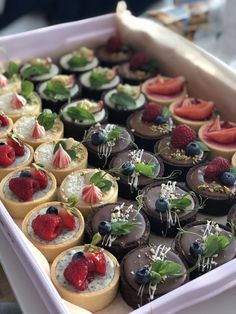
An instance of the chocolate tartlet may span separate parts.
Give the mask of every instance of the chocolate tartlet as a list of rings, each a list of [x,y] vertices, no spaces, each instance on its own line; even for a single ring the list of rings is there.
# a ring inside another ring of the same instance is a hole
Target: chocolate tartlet
[[[236,204],[234,204],[231,208],[229,212],[228,211],[227,221],[227,225],[232,226],[233,223],[234,227],[236,226]]]
[[[188,281],[189,277],[184,263],[181,259],[171,248],[161,244],[157,246],[144,246],[133,250],[124,257],[121,264],[121,275],[120,290],[124,299],[130,307],[136,308],[140,307],[149,302],[179,287]],[[156,274],[160,279],[160,281],[156,283],[155,282],[150,274],[150,272],[155,264],[155,262],[164,265],[166,263],[175,265],[176,271],[170,275]]]
[[[125,254],[135,248],[148,243],[150,232],[150,225],[148,220],[145,214],[138,212],[136,208],[131,205],[124,203],[115,203],[111,204],[108,204],[101,206],[94,212],[88,216],[86,223],[86,235],[90,243],[95,233],[100,232],[102,235],[102,239],[100,243],[100,246],[111,252],[120,262]],[[127,222],[127,225],[133,223],[133,227],[130,228],[127,234],[125,233],[121,225],[120,230],[114,230],[120,222],[124,226]]]
[[[157,234],[164,236],[168,236],[172,237],[176,235],[179,228],[195,220],[199,207],[199,203],[196,195],[190,194],[190,191],[186,187],[184,183],[179,183],[168,181],[156,182],[152,184],[147,186],[143,189],[141,193],[143,196],[143,210],[148,217],[150,222],[152,231]]]

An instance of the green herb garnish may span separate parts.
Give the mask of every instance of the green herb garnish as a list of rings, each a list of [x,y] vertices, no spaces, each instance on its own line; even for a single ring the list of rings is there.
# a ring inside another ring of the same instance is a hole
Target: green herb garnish
[[[143,175],[148,177],[152,177],[154,174],[157,168],[157,164],[153,163],[148,163],[146,164],[143,162],[139,163],[136,163],[135,166],[135,171]]]
[[[110,81],[107,77],[105,73],[96,71],[92,71],[92,73],[91,73],[89,78],[91,86],[95,88],[96,89],[97,89],[103,85],[109,83]]]
[[[90,183],[95,185],[103,192],[109,191],[112,186],[112,182],[110,180],[104,179],[104,177],[106,174],[106,173],[104,174],[103,175],[101,171],[97,171],[90,179]]]
[[[106,143],[112,141],[116,141],[120,138],[122,131],[123,130],[119,127],[115,127],[113,128],[106,134],[105,141]]]
[[[205,152],[210,151],[207,145],[200,141],[197,141],[197,143],[202,151]]]
[[[150,59],[147,64],[144,65],[144,71],[147,72],[154,72],[158,69],[159,63],[156,59]]]
[[[163,110],[162,115],[164,116],[162,117],[169,118],[171,116],[171,112],[169,108],[168,107],[164,107]]]
[[[230,172],[236,176],[236,167],[231,167],[230,170]]]
[[[19,73],[19,68],[20,66],[16,63],[12,61],[9,61],[7,69],[5,75],[8,79],[10,79],[15,75]]]
[[[70,60],[69,59],[68,63],[71,68],[78,68],[86,66],[89,62],[87,59],[79,55],[74,55],[76,56],[72,56]]]
[[[206,239],[205,243],[204,244],[204,251],[203,255],[205,258],[209,258],[217,254],[228,246],[231,242],[227,236],[221,235],[212,235],[210,234]]]
[[[57,119],[57,114],[53,112],[49,109],[44,109],[42,113],[39,115],[37,119],[39,124],[43,126],[44,127],[46,131],[51,129],[52,128],[54,124],[56,119]]]
[[[22,80],[21,87],[21,91],[20,93],[23,97],[28,98],[30,95],[34,90],[34,86],[32,82],[25,80],[23,82]]]
[[[24,70],[22,75],[24,79],[28,79],[32,77],[39,76],[45,74],[47,74],[51,71],[48,68],[41,64],[33,64],[35,65],[31,65]]]
[[[55,146],[53,152],[53,154],[55,154],[57,150],[58,150],[60,145],[63,147],[63,148],[68,154],[71,158],[72,160],[76,159],[78,154],[77,147],[75,146],[73,146],[69,149],[67,148],[66,143],[65,141],[61,140],[59,141],[55,144]]]
[[[91,113],[87,110],[83,108],[77,107],[69,107],[66,111],[66,112],[71,119],[74,120],[79,120],[77,121],[84,120],[88,120],[95,121],[95,119],[92,113]]]
[[[70,91],[60,82],[56,81],[54,82],[52,81],[47,83],[46,88],[43,92],[44,92],[44,94],[50,98],[57,100],[63,100],[70,97]]]
[[[163,278],[163,277],[170,276],[179,276],[183,274],[181,271],[182,269],[182,265],[179,264],[171,261],[169,260],[156,260],[156,261],[152,263],[151,268],[150,275],[151,273],[151,280],[152,284],[159,284]]]
[[[126,108],[132,108],[136,107],[136,103],[132,96],[127,93],[123,92],[116,92],[118,93],[113,93],[110,98],[111,103],[117,106],[117,107]]]
[[[111,225],[111,234],[113,235],[120,236],[128,234],[134,227],[141,224],[140,222],[129,221],[119,220],[121,221],[112,222]]]
[[[184,194],[181,198],[175,199],[171,199],[169,200],[169,204],[170,208],[175,208],[180,210],[184,210],[189,206],[193,203],[192,202],[190,198],[189,197],[189,193]]]

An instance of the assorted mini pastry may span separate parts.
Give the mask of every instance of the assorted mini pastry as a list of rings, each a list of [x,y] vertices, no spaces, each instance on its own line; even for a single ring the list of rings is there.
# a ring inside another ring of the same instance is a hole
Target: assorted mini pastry
[[[6,137],[8,133],[10,133],[13,127],[13,122],[11,118],[10,118],[2,112],[0,112],[0,138],[2,138]]]
[[[18,219],[23,219],[27,213],[35,207],[43,203],[55,200],[56,198],[56,180],[53,174],[47,171],[38,165],[34,164],[30,167],[26,167],[13,171],[3,178],[0,184],[0,198],[3,203],[6,207],[12,217]]]
[[[19,65],[12,61],[10,61],[5,72],[6,73],[0,73],[0,96],[5,94],[12,93],[16,93],[20,92],[21,88],[21,80],[19,76],[18,75]]]
[[[56,114],[49,109],[45,109],[41,114],[37,115],[26,115],[22,117],[16,121],[13,127],[13,132],[24,142],[30,145],[34,148],[37,148],[41,144],[51,140],[55,140],[60,139],[63,135],[64,128],[63,124]]]
[[[86,147],[81,143],[76,141],[72,138],[56,140],[41,144],[35,151],[34,158],[35,162],[42,165],[46,169],[53,173],[56,178],[58,186],[60,185],[64,178],[72,172],[78,170],[87,168],[88,153]]]
[[[69,203],[54,202],[42,203],[27,214],[22,223],[22,230],[28,239],[42,252],[49,262],[52,262],[56,257],[58,255],[67,249],[76,245],[82,244],[84,232],[84,220],[82,215],[79,210],[73,207],[74,203],[73,198]]]

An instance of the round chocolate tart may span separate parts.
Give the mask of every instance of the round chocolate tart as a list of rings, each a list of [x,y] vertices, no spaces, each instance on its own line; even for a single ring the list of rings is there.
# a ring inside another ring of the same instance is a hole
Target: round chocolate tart
[[[122,45],[118,51],[116,51],[112,52],[108,51],[106,46],[101,46],[96,49],[96,55],[100,62],[102,66],[106,66],[110,67],[129,61],[133,53],[133,50],[129,47],[126,45]]]
[[[155,75],[156,73],[151,72],[138,69],[136,70],[132,70],[130,69],[130,65],[129,61],[118,66],[118,73],[120,76],[123,82],[129,84],[134,85],[138,85],[149,79]]]
[[[127,304],[133,308],[138,308],[167,293],[181,286],[189,280],[187,271],[184,263],[181,259],[171,248],[161,244],[157,246],[144,246],[133,250],[124,257],[121,264],[121,275],[120,290],[123,297]],[[166,260],[178,269],[175,274],[166,276],[160,275],[160,282],[156,284],[150,274],[150,271],[155,264],[156,263],[162,263],[163,266]]]
[[[90,311],[94,313],[95,312],[101,310],[107,306],[112,302],[116,295],[118,291],[119,280],[120,276],[120,269],[119,264],[114,256],[109,252],[105,250],[100,251],[105,255],[106,266],[105,275],[100,275],[95,272],[88,281],[87,286],[83,291],[76,288],[66,280],[64,272],[68,266],[71,262],[75,254],[81,252],[85,252],[87,246],[78,246],[65,251],[58,256],[53,262],[51,268],[51,277],[52,281],[62,298],[72,303]]]
[[[194,277],[198,276],[226,263],[234,258],[236,254],[236,242],[229,228],[223,225],[210,221],[196,221],[196,222],[189,224],[184,227],[183,231],[178,234],[175,240],[175,248],[179,253],[182,258],[184,258],[190,267],[196,265],[196,269],[191,276]],[[210,245],[211,241],[209,240],[209,236],[217,241],[218,236],[223,236],[227,238],[223,240],[229,241],[227,245],[223,248],[218,250],[214,250]]]
[[[148,217],[150,222],[152,231],[157,234],[164,236],[174,237],[178,232],[178,228],[182,227],[189,223],[194,221],[196,217],[199,207],[199,202],[197,196],[194,194],[190,194],[190,191],[186,187],[184,183],[165,181],[161,182],[156,182],[152,184],[147,186],[141,191],[141,195],[143,195],[143,210]],[[188,201],[187,206],[182,206],[180,201],[184,196],[184,201]],[[179,199],[179,203],[175,202]]]
[[[119,195],[125,198],[130,199],[135,199],[141,189],[143,189],[145,186],[154,182],[162,177],[164,172],[164,166],[162,160],[151,153],[142,149],[136,150],[130,150],[121,152],[114,156],[111,161],[109,167],[112,173],[114,170],[114,175],[119,177],[118,183],[119,187]]]
[[[193,166],[188,172],[186,178],[186,183],[190,190],[194,191],[203,201],[204,207],[200,210],[204,213],[218,216],[222,216],[227,214],[231,207],[236,201],[236,181],[232,186],[228,187],[219,182],[214,181],[210,182],[205,180],[204,175],[206,167],[210,163],[204,163],[204,164]]]
[[[85,230],[88,241],[90,243],[94,235],[98,232],[102,233],[108,231],[106,234],[102,235],[102,239],[99,245],[104,248],[111,252],[120,262],[125,254],[135,248],[148,243],[150,232],[150,227],[149,222],[145,214],[138,212],[136,208],[131,205],[124,203],[112,203],[114,204],[109,204],[98,207],[95,211],[88,216],[86,223],[86,228]],[[119,223],[123,223],[125,227],[125,222],[130,223],[136,223],[129,231],[127,234],[123,234],[119,235],[115,232],[110,232],[103,227],[105,221],[110,226],[116,227]]]

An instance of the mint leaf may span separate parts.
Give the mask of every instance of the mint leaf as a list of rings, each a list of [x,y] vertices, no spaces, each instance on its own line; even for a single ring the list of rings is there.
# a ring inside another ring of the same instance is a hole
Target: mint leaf
[[[66,142],[62,140],[61,140],[57,142],[54,147],[53,153],[54,155],[59,148],[59,146],[60,144],[63,148],[68,154],[71,158],[73,160],[77,158],[77,151],[76,147],[73,147],[69,149],[67,149],[66,144]]]
[[[139,222],[129,221],[125,221],[121,220],[121,221],[112,222],[111,225],[111,234],[119,236],[128,234],[135,226],[142,224]]]
[[[231,167],[230,172],[236,176],[236,167]]]
[[[225,249],[231,242],[229,238],[227,236],[221,235],[219,236],[218,237],[218,241],[220,249],[221,250]]]
[[[74,120],[88,120],[95,121],[93,114],[92,114],[87,110],[83,108],[75,107],[69,107],[66,112],[71,119]]]
[[[49,109],[44,109],[42,113],[39,115],[37,119],[39,124],[43,126],[45,126],[44,127],[46,131],[51,129],[52,128],[54,124],[56,119],[57,119],[57,114],[53,112]]]
[[[53,152],[54,155],[59,148],[59,145],[61,145],[66,152],[66,145],[65,141],[61,141],[63,140],[59,141],[55,144]]]
[[[211,257],[216,254],[221,250],[220,247],[217,235],[209,235],[206,240],[205,244],[204,257]]]
[[[73,207],[78,203],[79,199],[79,198],[76,194],[72,194],[72,196],[71,194],[67,201],[67,203],[69,207]]]
[[[96,89],[100,87],[105,84],[109,83],[111,81],[106,77],[105,73],[99,72],[97,72],[93,71],[90,76],[89,78],[91,86],[95,88]]]
[[[150,272],[153,284],[157,284],[161,282],[162,278],[166,276],[172,276],[181,275],[182,266],[179,264],[169,260],[157,260],[153,262],[151,266],[151,272]]]
[[[97,232],[98,233],[95,233],[92,239],[91,244],[91,245],[95,245],[99,244],[102,240],[102,238],[101,234]]]
[[[60,82],[56,82],[50,81],[52,82],[48,82],[45,90],[44,91],[45,95],[46,95],[50,98],[57,100],[62,100],[70,97],[70,91]]]
[[[106,136],[105,141],[106,143],[112,141],[116,141],[120,138],[122,131],[123,130],[119,127],[115,127],[111,129],[112,130],[108,132]]]
[[[19,65],[12,61],[9,61],[7,70],[5,74],[8,79],[11,79],[13,76],[14,75],[19,73]]]
[[[171,112],[169,108],[170,107],[165,107],[164,106],[163,111],[162,113],[163,117],[168,118],[171,116]]]
[[[110,180],[104,179],[104,173],[103,175],[101,171],[97,171],[90,179],[90,183],[95,185],[99,188],[100,188],[102,192],[104,192],[109,191],[112,186],[112,182]]]
[[[38,76],[49,73],[51,71],[48,68],[41,64],[35,64],[30,66],[26,68],[25,69],[22,74],[22,75],[24,79],[28,79],[32,77]]]
[[[23,82],[22,80],[21,89],[21,95],[26,98],[33,92],[34,88],[34,86],[32,82],[24,80]]]
[[[146,164],[142,162],[140,163],[136,163],[135,166],[135,171],[145,176],[149,177],[153,177],[155,172],[157,168],[157,164],[153,163],[150,163]]]
[[[145,71],[150,72],[154,72],[158,69],[159,63],[156,59],[150,59],[146,65],[145,63],[144,69]]]
[[[117,107],[126,108],[134,108],[136,107],[136,103],[134,99],[128,94],[124,92],[116,92],[118,93],[113,93],[110,98],[111,103],[117,106]]]
[[[192,204],[192,200],[189,197],[189,193],[184,194],[180,199],[171,199],[169,200],[169,204],[171,208],[175,208],[177,209],[184,210],[189,206]]]
[[[150,272],[152,284],[159,284],[161,281],[162,277],[158,272],[152,271]]]
[[[197,141],[197,143],[202,151],[205,152],[210,151],[207,145],[200,141]]]
[[[69,66],[72,68],[78,68],[86,66],[89,62],[86,58],[83,57],[78,55],[74,55],[76,56],[72,56],[68,62]]]
[[[66,151],[71,158],[73,160],[77,158],[77,151],[74,147],[74,149],[72,148],[70,149],[66,149]]]

